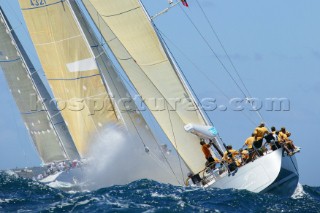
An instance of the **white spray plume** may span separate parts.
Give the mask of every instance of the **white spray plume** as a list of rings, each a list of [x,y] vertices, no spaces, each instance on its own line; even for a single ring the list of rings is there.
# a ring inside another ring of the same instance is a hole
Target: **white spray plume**
[[[126,184],[136,180],[147,178],[166,183],[177,184],[178,183],[175,177],[170,171],[164,159],[161,160],[161,154],[159,149],[157,150],[151,149],[147,151],[140,141],[137,141],[128,135],[127,131],[120,128],[115,125],[110,125],[104,129],[100,135],[99,139],[95,139],[90,149],[87,157],[88,161],[84,168],[85,178],[89,185],[91,185],[90,189],[96,189],[113,185],[122,184]],[[176,156],[172,155],[167,157],[174,171],[178,177],[181,184],[182,181],[179,165],[177,162]]]

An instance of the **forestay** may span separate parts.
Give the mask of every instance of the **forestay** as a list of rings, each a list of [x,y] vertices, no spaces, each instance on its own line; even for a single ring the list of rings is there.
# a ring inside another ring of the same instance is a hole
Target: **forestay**
[[[145,101],[146,104],[166,135],[177,150],[190,169],[194,172],[198,172],[204,168],[205,160],[199,144],[199,139],[195,136],[185,132],[184,125],[190,123],[205,124],[204,120],[189,97],[187,90],[184,86],[167,55],[151,23],[142,6],[138,0],[119,0],[115,1],[107,0],[83,0],[84,4],[95,23],[98,27],[108,45],[137,91]],[[157,101],[156,108],[154,101]]]
[[[93,55],[80,27],[75,17],[68,1],[53,0],[39,1],[19,0],[23,15],[31,37],[39,57],[42,66],[56,99],[60,102],[60,108],[69,130],[80,154],[84,156],[87,152],[92,136],[99,135],[100,129],[109,123],[118,121],[111,102],[103,83]]]

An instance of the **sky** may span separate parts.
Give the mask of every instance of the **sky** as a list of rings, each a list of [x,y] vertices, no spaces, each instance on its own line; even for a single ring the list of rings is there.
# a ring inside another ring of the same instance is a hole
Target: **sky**
[[[258,123],[262,120],[255,111],[251,111],[248,107],[242,111],[234,111],[234,106],[228,102],[233,98],[243,98],[242,94],[215,56],[216,54],[243,90],[242,81],[252,97],[258,98],[264,105],[259,111],[268,126],[285,127],[292,133],[291,137],[295,144],[302,147],[302,152],[296,155],[299,167],[301,183],[314,186],[320,186],[320,172],[314,164],[318,162],[317,155],[320,146],[316,133],[320,131],[320,115],[319,111],[320,103],[320,15],[318,11],[320,7],[320,2],[316,0],[303,1],[293,0],[276,1],[232,0],[189,0],[189,8],[177,6],[166,13],[154,19],[156,25],[196,95],[201,101],[205,98],[215,98],[218,106],[223,105],[228,109],[224,111],[221,107],[207,113],[215,125],[226,144],[230,144],[239,149]],[[38,165],[40,161],[36,153],[10,94],[2,72],[0,72],[0,100],[1,105],[0,116],[0,169]],[[41,74],[41,67],[27,33],[17,0],[0,0],[1,5],[18,33],[20,38],[36,67]],[[267,98],[286,98],[290,103],[290,109],[286,111],[268,110]],[[167,0],[143,0],[148,13],[152,16],[167,7]],[[211,29],[212,26],[219,38],[242,79],[239,79]],[[211,26],[207,23],[204,12],[210,22]]]

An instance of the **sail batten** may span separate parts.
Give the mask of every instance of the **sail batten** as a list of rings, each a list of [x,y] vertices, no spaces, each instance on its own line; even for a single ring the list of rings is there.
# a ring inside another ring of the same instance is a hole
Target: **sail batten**
[[[99,69],[96,64],[94,55],[75,16],[71,7],[69,1],[62,1],[46,0],[45,5],[32,5],[30,1],[23,0],[19,0],[23,15],[32,40],[34,44],[47,79],[57,101],[62,105],[60,109],[63,117],[66,122],[71,135],[78,150],[83,158],[86,154],[93,138],[99,137],[101,131],[104,126],[110,123],[117,123],[118,120],[113,108],[110,98],[102,81]],[[26,10],[26,8],[33,8],[37,9]]]
[[[174,146],[188,166],[194,172],[199,172],[205,167],[205,160],[197,137],[185,132],[184,127],[187,123],[206,124],[206,123],[193,101],[189,97],[189,93],[185,86],[178,75],[154,29],[142,6],[138,0],[82,0],[88,12],[103,36],[105,41],[139,94],[145,102],[154,117],[168,138]],[[164,106],[154,106],[154,100],[164,103]]]

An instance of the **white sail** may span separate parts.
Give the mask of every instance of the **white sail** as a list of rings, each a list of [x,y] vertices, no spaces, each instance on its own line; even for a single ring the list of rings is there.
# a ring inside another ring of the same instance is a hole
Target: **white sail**
[[[40,79],[36,71],[32,75],[28,70],[25,60],[29,60],[24,54],[23,56],[24,50],[19,42],[15,37],[16,37],[10,26],[7,22],[1,10],[0,12],[0,17],[1,21],[0,26],[0,64],[11,92],[23,119],[41,159],[43,163],[48,163],[68,159],[65,151],[61,145],[58,137],[46,111],[43,103],[38,103],[37,107],[32,101],[36,102],[36,97],[40,95],[39,90],[43,90],[43,93],[47,92],[41,81],[38,83],[37,88],[33,80]]]
[[[171,142],[177,150],[190,169],[194,172],[198,172],[204,168],[205,160],[197,137],[184,131],[184,124],[192,123],[204,125],[204,120],[189,97],[188,92],[181,81],[166,53],[143,8],[138,0],[119,0],[115,1],[107,0],[83,0],[84,4],[95,23],[98,27],[108,45],[137,91],[145,101],[151,112]],[[160,108],[154,109],[154,100],[158,101]]]
[[[61,111],[79,153],[84,157],[90,144],[90,138],[95,135],[99,135],[99,130],[109,123],[118,121],[111,102],[102,80],[92,52],[75,17],[68,1],[53,0],[37,1],[19,0],[20,5],[26,24],[40,60],[42,66],[56,99],[62,101],[65,108]]]

